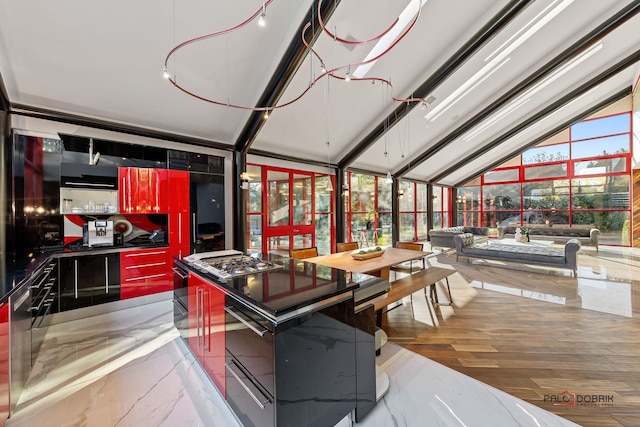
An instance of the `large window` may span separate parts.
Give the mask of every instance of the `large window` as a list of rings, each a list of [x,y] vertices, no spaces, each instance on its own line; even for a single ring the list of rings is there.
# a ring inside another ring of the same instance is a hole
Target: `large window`
[[[391,231],[392,213],[391,184],[386,182],[385,177],[349,172],[344,175],[347,186],[345,194],[345,215],[346,219],[344,240],[358,242],[360,247],[391,244],[392,240]]]
[[[450,207],[450,203],[449,196],[451,192],[450,189],[437,186],[433,186],[432,189],[433,209],[432,226],[433,229],[439,229],[449,227]]]
[[[567,227],[574,226],[586,226],[600,229],[600,241],[605,244],[630,245],[631,209],[630,199],[631,141],[631,116],[629,112],[617,115],[583,121],[571,127],[569,141],[535,147],[522,152],[519,166],[493,170],[482,177],[480,183],[459,188],[456,199],[459,225],[494,227],[513,225],[534,226],[538,225]]]

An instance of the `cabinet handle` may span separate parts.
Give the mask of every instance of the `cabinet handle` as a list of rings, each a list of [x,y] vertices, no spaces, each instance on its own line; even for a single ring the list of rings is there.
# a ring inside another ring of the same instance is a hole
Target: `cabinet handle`
[[[105,289],[106,293],[109,293],[109,285],[110,281],[109,274],[109,262],[108,257],[105,256]]]
[[[178,242],[181,246],[182,242],[182,213],[178,213]]]
[[[97,183],[79,182],[75,182],[67,181],[66,184],[69,185],[73,185],[89,187],[108,188],[114,188],[116,187],[112,184],[108,184],[104,183],[105,184]]]
[[[124,267],[128,270],[129,269],[137,269],[147,267],[153,267],[166,265],[166,262],[158,262],[156,263],[142,264]]]
[[[201,347],[204,351],[205,345],[205,318],[204,293],[204,289],[200,289],[200,304],[201,310],[200,308],[202,319],[202,326],[201,343]]]
[[[209,291],[203,291],[203,305],[204,307],[205,297],[206,295],[206,305],[207,309],[203,311],[203,317],[207,316],[206,317],[207,322],[206,329],[202,332],[206,332],[206,340],[203,333],[203,339],[205,344],[204,349],[209,352],[211,348],[211,314],[210,299],[210,295]],[[204,324],[204,319],[203,320],[203,326]]]
[[[225,362],[225,366],[236,380],[238,381],[243,388],[261,409],[264,410],[265,408],[265,404],[270,402],[270,399],[265,397],[265,401],[260,401],[257,396],[256,396],[239,376],[233,369],[231,365],[234,364],[235,366],[235,359],[230,362]]]
[[[152,252],[142,252],[138,253],[126,254],[125,257],[136,257],[143,256],[156,255],[165,254],[168,252],[166,251],[154,251]]]
[[[74,260],[74,291],[75,299],[79,298],[78,297],[78,259]]]
[[[156,274],[144,276],[134,277],[125,279],[125,281],[129,282],[131,281],[142,280],[160,277],[163,277],[167,275],[167,273],[159,273],[161,274]]]
[[[224,306],[224,310],[243,324],[258,335],[262,337],[267,333],[270,331],[267,329],[265,329],[261,331],[254,326],[249,323],[245,320],[240,317],[233,309],[233,307],[228,306]]]
[[[200,288],[196,288],[196,326],[197,344],[200,349],[200,299],[199,294],[200,296]]]
[[[196,231],[197,227],[196,220],[196,213],[193,213],[192,215],[193,221],[192,219],[193,240],[194,245],[196,242]]]

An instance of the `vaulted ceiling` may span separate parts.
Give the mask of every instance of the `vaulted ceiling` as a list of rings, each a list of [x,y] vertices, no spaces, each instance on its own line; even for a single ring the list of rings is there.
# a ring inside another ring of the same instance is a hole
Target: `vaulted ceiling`
[[[67,120],[85,119],[111,125],[113,129],[134,130],[160,136],[173,135],[201,145],[368,171],[451,186],[460,184],[507,159],[515,153],[630,92],[640,63],[640,1],[562,0],[511,1],[501,0],[245,0],[241,2],[153,0],[96,2],[36,0],[0,3],[0,72],[13,113]],[[163,78],[163,66],[170,51],[180,43],[217,32],[222,34],[188,44],[171,54],[166,62],[170,80]],[[393,47],[368,67],[358,66],[376,50]],[[233,31],[223,32],[254,15],[253,19]],[[319,56],[312,55],[302,41],[303,35]],[[266,26],[257,25],[264,5]],[[367,43],[344,43],[339,40],[361,41],[383,36]],[[327,27],[325,32],[318,22],[318,10]]]

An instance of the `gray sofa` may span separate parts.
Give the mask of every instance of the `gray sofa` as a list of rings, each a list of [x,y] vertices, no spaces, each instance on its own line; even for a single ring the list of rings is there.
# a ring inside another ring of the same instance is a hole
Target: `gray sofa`
[[[580,240],[574,239],[570,239],[565,245],[563,250],[558,250],[543,248],[539,246],[522,244],[518,245],[494,243],[488,245],[482,244],[474,243],[474,237],[470,232],[458,235],[454,235],[454,239],[456,251],[456,261],[461,257],[485,259],[530,264],[542,265],[551,267],[566,268],[571,269],[575,278],[577,275],[577,253],[581,246]]]
[[[432,248],[437,247],[455,248],[455,244],[453,238],[455,235],[459,235],[465,233],[470,233],[474,235],[475,241],[477,243],[488,241],[488,228],[484,227],[469,227],[458,226],[454,227],[451,227],[439,229],[434,229],[429,231],[429,235]]]
[[[552,227],[544,226],[529,227],[530,233],[530,237],[533,239],[552,240],[554,243],[559,244],[565,243],[572,239],[578,239],[582,245],[594,246],[598,252],[599,236],[600,232],[597,228],[577,227],[570,227],[554,226]],[[524,229],[526,226],[508,226],[498,228],[498,235],[499,239],[515,237],[516,228]]]

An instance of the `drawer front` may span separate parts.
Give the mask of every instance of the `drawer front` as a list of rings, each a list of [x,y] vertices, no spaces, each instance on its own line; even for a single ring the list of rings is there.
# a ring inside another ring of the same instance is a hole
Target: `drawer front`
[[[161,249],[157,249],[141,251],[129,251],[121,253],[121,267],[127,267],[134,266],[151,264],[159,262],[168,262],[169,254],[169,248],[163,248]]]
[[[225,367],[227,370],[227,379],[226,396],[227,402],[244,426],[261,427],[271,427],[275,426],[274,409],[273,398],[263,389],[254,382],[246,371],[231,354],[227,352]]]
[[[168,249],[156,249],[152,250],[123,252],[121,255],[121,299],[127,299],[167,291],[173,289],[173,278]]]

